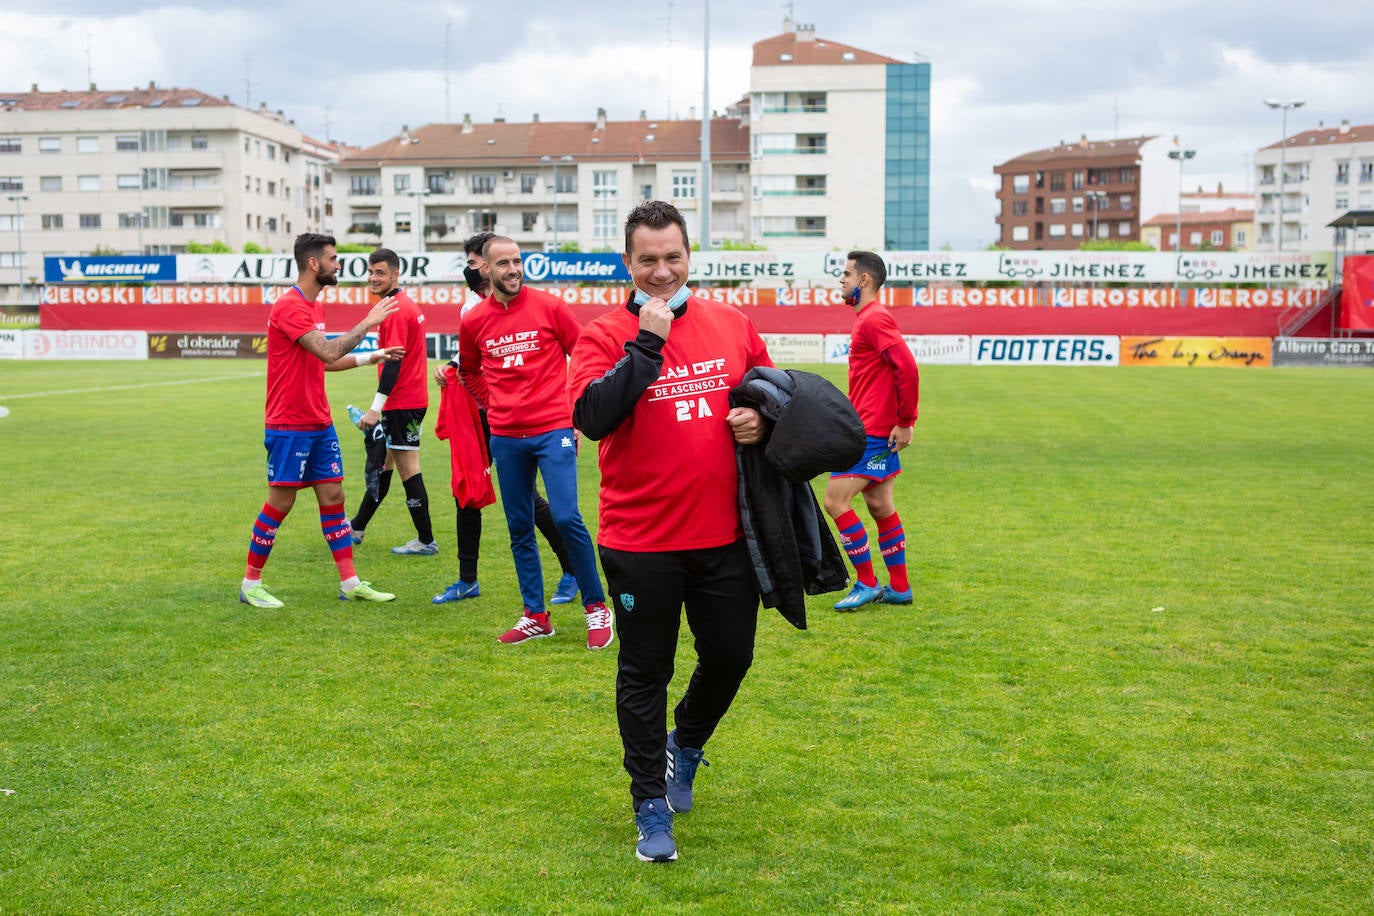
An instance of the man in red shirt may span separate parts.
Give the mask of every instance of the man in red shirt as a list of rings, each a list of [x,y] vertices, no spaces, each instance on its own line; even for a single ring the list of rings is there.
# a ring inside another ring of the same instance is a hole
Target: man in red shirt
[[[690,248],[685,220],[672,204],[651,200],[634,209],[626,222],[624,260],[636,287],[626,304],[588,323],[573,350],[570,389],[575,399],[574,421],[586,437],[599,441],[601,480],[598,545],[620,632],[616,704],[638,835],[635,855],[645,862],[677,859],[672,815],[691,809],[693,780],[706,743],[728,709],[752,661],[759,597],[740,522],[735,444],[760,442],[764,426],[756,410],[729,407],[728,393],[751,367],[773,365],[763,342],[745,315],[735,308],[691,295],[687,287]],[[699,660],[674,715],[676,729],[666,731],[667,699],[684,605]]]
[[[400,259],[394,251],[381,247],[369,255],[369,292],[381,298],[393,298],[398,310],[379,327],[379,346],[404,348],[405,354],[399,361],[387,361],[379,368],[377,389],[370,407],[357,424],[365,431],[380,425],[386,441],[387,455],[379,476],[376,499],[367,492],[351,522],[354,544],[361,544],[366,527],[388,492],[394,468],[399,472],[417,537],[406,544],[391,549],[395,555],[433,555],[438,553],[432,530],[427,494],[420,468],[419,449],[428,402],[428,371],[424,324],[425,316],[418,305],[399,287]]]
[[[919,401],[919,375],[917,365],[890,311],[878,301],[878,293],[887,278],[883,259],[872,251],[850,251],[839,283],[847,303],[856,310],[849,352],[849,396],[863,422],[867,439],[865,454],[853,468],[831,474],[824,497],[824,509],[835,520],[843,546],[856,571],[856,585],[834,607],[846,612],[876,601],[891,604],[911,604],[913,599],[906,568],[906,536],[892,496],[896,476],[902,471],[898,453],[912,442]],[[863,524],[850,505],[860,492],[877,527],[879,546],[891,583],[879,589]]]
[[[545,608],[541,562],[534,534],[535,472],[543,478],[554,520],[569,554],[584,603],[588,649],[602,649],[613,640],[612,614],[606,606],[591,540],[578,509],[576,467],[577,455],[567,384],[567,358],[581,330],[576,318],[562,299],[523,285],[523,265],[519,246],[509,238],[494,235],[483,248],[493,292],[463,317],[459,332],[459,378],[485,412],[491,429],[490,451],[495,464],[524,607],[515,627],[498,637],[503,644],[518,644],[555,633]]]
[[[269,314],[267,340],[266,434],[268,497],[254,525],[239,601],[260,608],[278,608],[284,605],[262,585],[261,576],[280,526],[293,507],[299,488],[313,487],[318,503],[321,529],[339,571],[341,600],[391,601],[396,596],[377,590],[357,576],[353,565],[351,532],[344,510],[342,461],[325,391],[324,373],[402,357],[400,348],[386,348],[355,356],[351,353],[367,332],[398,310],[393,298],[382,299],[351,331],[331,340],[326,338],[324,307],[318,300],[322,288],[336,284],[339,262],[333,237],[308,232],[296,238],[294,252],[298,270],[297,284],[276,300]]]

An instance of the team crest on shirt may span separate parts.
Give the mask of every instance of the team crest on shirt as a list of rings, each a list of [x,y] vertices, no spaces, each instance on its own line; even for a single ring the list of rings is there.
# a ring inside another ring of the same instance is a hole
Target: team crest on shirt
[[[624,612],[628,613],[633,611],[635,604],[635,598],[633,594],[627,593],[621,593],[619,596],[619,601]]]

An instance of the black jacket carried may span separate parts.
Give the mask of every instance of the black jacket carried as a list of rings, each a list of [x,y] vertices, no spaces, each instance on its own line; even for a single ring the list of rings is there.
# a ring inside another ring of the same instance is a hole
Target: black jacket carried
[[[865,437],[862,423],[848,398],[826,379],[809,372],[760,367],[751,369],[730,393],[730,406],[754,408],[771,423],[764,443],[736,446],[741,519],[763,606],[775,608],[796,628],[806,629],[805,597],[841,590],[848,585],[848,569],[808,481],[819,473],[851,468],[864,455]]]

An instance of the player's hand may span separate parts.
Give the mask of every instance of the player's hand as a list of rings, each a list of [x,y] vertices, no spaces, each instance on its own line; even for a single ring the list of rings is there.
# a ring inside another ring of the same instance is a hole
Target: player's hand
[[[914,426],[904,427],[897,426],[893,428],[888,437],[888,445],[892,452],[896,453],[910,445],[913,440],[914,434]]]
[[[726,421],[730,426],[736,442],[745,445],[751,445],[760,443],[764,436],[765,428],[762,416],[752,408],[736,407],[730,409],[726,417]]]
[[[376,410],[370,409],[359,419],[359,429],[367,430],[373,428],[379,423],[380,415]]]
[[[368,327],[375,327],[380,324],[391,315],[398,311],[399,307],[394,297],[386,297],[375,304],[366,317],[365,322]]]
[[[374,364],[386,361],[394,362],[399,361],[404,357],[406,351],[404,347],[395,346],[393,347],[380,348],[374,351],[377,356],[372,361]]]
[[[447,363],[441,364],[434,370],[434,377],[437,384],[440,388],[445,388],[447,385],[447,378],[446,373]]]
[[[653,298],[640,307],[639,322],[640,330],[649,332],[666,341],[670,333],[673,317],[673,313],[662,298]]]

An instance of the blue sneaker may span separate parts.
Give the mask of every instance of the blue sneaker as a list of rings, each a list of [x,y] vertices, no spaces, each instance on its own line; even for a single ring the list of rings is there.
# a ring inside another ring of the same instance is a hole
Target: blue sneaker
[[[886,604],[909,605],[913,603],[913,594],[911,588],[904,591],[897,591],[889,585],[883,587],[880,602]]]
[[[358,528],[351,528],[351,534],[352,544],[355,546],[360,545],[363,543],[365,536],[365,530]]]
[[[635,815],[638,837],[635,852],[637,859],[646,862],[669,862],[677,859],[677,851],[672,830],[674,816],[665,799],[650,799],[641,803]]]
[[[848,594],[834,605],[836,611],[849,611],[880,600],[884,592],[877,585],[869,586],[857,582]]]
[[[447,587],[441,594],[434,596],[432,603],[437,605],[480,596],[480,588],[477,581],[467,582],[460,580]]]
[[[667,799],[670,809],[680,814],[690,811],[692,807],[692,788],[698,765],[711,765],[704,757],[704,749],[678,747],[675,728],[667,737],[666,751],[667,765],[666,771]]]
[[[550,599],[548,604],[565,604],[572,603],[578,594],[579,590],[575,575],[566,572],[561,578],[555,591]]]

